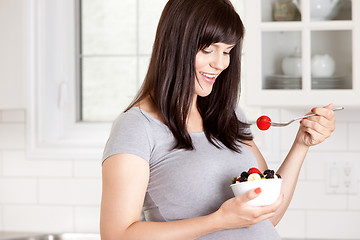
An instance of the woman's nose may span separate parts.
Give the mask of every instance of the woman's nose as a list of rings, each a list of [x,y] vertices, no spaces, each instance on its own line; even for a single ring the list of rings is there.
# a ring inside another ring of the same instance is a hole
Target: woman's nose
[[[221,56],[215,55],[210,64],[211,67],[221,71],[225,69],[227,67],[227,63],[226,56]]]

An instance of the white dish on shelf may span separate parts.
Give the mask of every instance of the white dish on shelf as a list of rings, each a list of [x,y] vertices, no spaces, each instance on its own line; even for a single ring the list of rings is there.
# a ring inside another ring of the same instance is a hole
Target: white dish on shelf
[[[301,77],[292,76],[286,75],[272,75],[266,77],[265,88],[268,89],[301,89]]]
[[[332,76],[328,77],[312,77],[311,82],[312,89],[342,89],[344,86],[344,78],[340,76]]]

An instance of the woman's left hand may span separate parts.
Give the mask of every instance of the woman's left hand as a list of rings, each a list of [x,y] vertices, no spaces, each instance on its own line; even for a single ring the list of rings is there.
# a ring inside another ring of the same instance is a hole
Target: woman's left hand
[[[322,142],[327,138],[331,136],[331,134],[335,129],[335,121],[336,119],[333,111],[334,105],[330,104],[324,107],[316,107],[311,110],[311,113],[314,113],[318,115],[303,119],[300,123],[300,127],[298,137],[298,141],[299,141],[307,146],[313,146],[318,144]]]

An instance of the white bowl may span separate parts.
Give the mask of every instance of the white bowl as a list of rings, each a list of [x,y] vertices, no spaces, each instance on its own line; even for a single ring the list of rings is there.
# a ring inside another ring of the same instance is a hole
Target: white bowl
[[[247,193],[247,192],[256,188],[260,187],[262,191],[261,192],[259,196],[247,202],[249,205],[254,206],[264,206],[269,205],[275,202],[278,198],[280,194],[282,182],[282,179],[263,179],[259,180],[249,181],[237,183],[230,185],[231,188],[235,196],[241,195]]]

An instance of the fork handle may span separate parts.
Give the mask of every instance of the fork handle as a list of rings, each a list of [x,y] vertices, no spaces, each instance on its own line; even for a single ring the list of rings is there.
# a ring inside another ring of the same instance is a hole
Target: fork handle
[[[301,119],[306,118],[317,115],[318,114],[313,113],[311,114],[305,115],[301,117],[299,117],[293,120],[297,120]],[[332,111],[337,111],[342,110],[345,108],[343,107],[340,107],[332,109]]]

